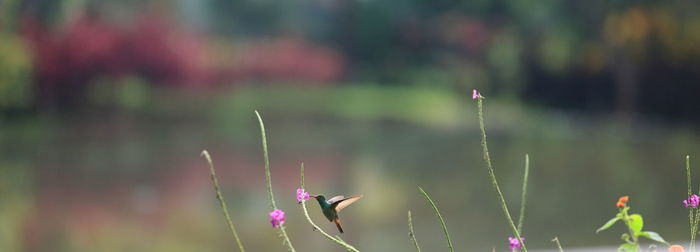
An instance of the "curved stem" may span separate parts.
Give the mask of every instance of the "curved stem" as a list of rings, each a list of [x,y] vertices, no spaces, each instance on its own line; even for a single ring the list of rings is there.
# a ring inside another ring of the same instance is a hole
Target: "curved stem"
[[[557,247],[558,248],[560,252],[563,252],[563,250],[559,240],[558,237],[555,237],[552,241],[556,243]]]
[[[274,199],[272,188],[270,170],[268,150],[265,129],[263,121],[260,115],[256,109],[255,113],[258,119],[261,131],[262,144],[264,157],[264,163],[268,196],[271,208],[273,210],[277,209]],[[283,239],[283,244],[287,246],[288,250],[292,252],[296,252],[286,232],[284,224],[280,224],[278,233]]]
[[[240,251],[243,252],[245,251],[233,223],[227,210],[227,206],[222,196],[213,164],[212,160],[209,154],[206,150],[203,150],[201,154],[207,161],[209,165],[211,178],[216,194],[218,200],[223,213],[227,221],[229,229],[232,233]]]
[[[327,238],[345,248],[349,251],[358,252],[360,251],[358,250],[341,239],[333,237],[324,231],[312,221],[309,215],[305,204],[306,200],[302,200],[302,201],[301,205],[305,216],[309,223],[313,226],[315,230],[317,230],[323,235]],[[302,163],[300,168],[301,172],[301,189],[305,190],[304,171],[304,164]]]
[[[482,138],[481,143],[483,151],[483,158],[486,163],[491,181],[501,205],[502,209],[509,224],[511,228],[513,233],[520,243],[523,251],[527,252],[525,245],[521,238],[519,233],[512,219],[496,179],[489,154],[484,123],[483,108],[483,97],[480,96],[477,98],[478,102],[478,112],[479,122],[481,133]]]
[[[529,175],[529,155],[525,153],[525,167],[523,179],[521,198],[521,203],[517,229],[520,234],[522,234],[522,225],[523,227],[525,209],[526,205],[527,187]]]
[[[408,219],[409,235],[414,245],[418,252],[421,252],[421,250],[417,241],[413,227],[412,219],[410,209],[408,212]]]
[[[434,211],[439,219],[448,244],[448,246],[451,252],[454,252],[453,246],[444,220],[436,206],[425,191],[419,186],[418,188],[421,192],[425,198],[427,202],[431,205]]]
[[[271,180],[270,169],[268,149],[267,144],[265,127],[262,119],[260,115],[256,109],[255,113],[259,122],[261,132],[262,144],[264,159],[264,164],[266,179],[266,183],[270,205],[273,209],[277,209],[275,202],[271,184]]]

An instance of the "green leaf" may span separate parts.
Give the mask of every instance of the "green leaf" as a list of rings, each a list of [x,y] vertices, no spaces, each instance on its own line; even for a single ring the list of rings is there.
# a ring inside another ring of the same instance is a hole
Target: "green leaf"
[[[643,219],[641,215],[637,214],[633,214],[629,216],[630,220],[629,221],[629,227],[633,232],[635,236],[639,236],[639,234],[641,231],[643,227]]]
[[[652,240],[665,244],[668,244],[658,233],[650,231],[642,231],[639,236],[645,237]]]
[[[605,230],[609,228],[614,224],[622,218],[618,217],[614,217],[608,221],[601,227],[596,230],[596,234],[597,233],[601,231]]]
[[[618,251],[629,252],[637,252],[638,250],[638,246],[634,244],[626,243],[625,243],[618,247]]]

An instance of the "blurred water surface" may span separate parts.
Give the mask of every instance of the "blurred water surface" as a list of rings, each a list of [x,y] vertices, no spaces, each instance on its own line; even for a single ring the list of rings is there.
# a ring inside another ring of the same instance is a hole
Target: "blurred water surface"
[[[687,239],[686,214],[680,203],[685,196],[684,156],[689,154],[693,165],[699,148],[700,6],[693,1],[569,0],[523,1],[393,1],[311,0],[293,1],[236,0],[0,0],[0,251],[223,251],[235,249],[211,187],[206,163],[199,155],[204,148],[212,154],[232,216],[249,251],[284,251],[269,223],[258,126],[253,111],[260,110],[268,127],[273,186],[280,207],[286,211],[290,238],[300,251],[339,251],[304,221],[294,198],[301,162],[306,162],[308,191],[332,196],[362,194],[366,197],[341,213],[346,233],[341,237],[364,251],[410,251],[405,214],[411,209],[418,238],[426,252],[445,248],[438,222],[416,188],[421,185],[437,202],[459,251],[505,251],[509,232],[484,167],[472,89],[479,89],[486,97],[486,122],[495,170],[512,213],[517,213],[525,153],[530,153],[532,174],[524,230],[529,249],[553,249],[552,238],[558,235],[565,248],[607,248],[619,242],[620,226],[596,235],[593,231],[617,212],[613,205],[619,196],[630,195],[632,210],[645,216],[645,227],[674,242]],[[311,202],[311,215],[332,234],[334,229]]]
[[[131,250],[179,251],[229,249],[233,244],[217,206],[204,161],[198,156],[203,148],[211,152],[234,219],[244,243],[252,251],[283,250],[268,222],[260,140],[253,109],[261,111],[268,129],[273,185],[280,208],[287,211],[287,223],[293,243],[301,250],[324,251],[335,249],[306,223],[293,196],[298,184],[300,162],[305,162],[307,187],[311,193],[336,194],[366,194],[364,198],[342,213],[347,232],[342,238],[367,251],[402,251],[410,249],[407,233],[406,212],[411,209],[417,236],[425,250],[444,247],[437,220],[418,192],[419,184],[432,196],[443,213],[457,248],[471,250],[504,249],[509,233],[488,178],[481,154],[475,104],[467,97],[437,90],[407,91],[379,88],[374,98],[360,95],[366,88],[301,89],[247,88],[205,99],[171,92],[166,100],[180,100],[159,111],[108,111],[98,110],[78,118],[62,115],[16,120],[2,125],[1,142],[2,229],[4,251],[100,251]],[[678,201],[685,196],[684,155],[697,149],[696,133],[688,128],[649,121],[643,124],[629,124],[609,118],[522,108],[507,101],[486,99],[486,113],[490,147],[496,172],[513,213],[517,207],[525,153],[530,153],[532,170],[524,230],[530,248],[550,248],[553,236],[558,236],[568,248],[615,243],[622,227],[595,235],[594,230],[616,212],[614,205],[617,196],[630,194],[632,210],[645,216],[647,229],[658,231],[670,241],[686,239],[685,211]],[[310,202],[311,215],[331,233],[335,227],[324,221],[314,202]],[[409,103],[424,109],[409,115],[402,110]],[[184,115],[170,116],[168,111],[189,111]],[[354,104],[363,104],[356,114],[351,108]]]

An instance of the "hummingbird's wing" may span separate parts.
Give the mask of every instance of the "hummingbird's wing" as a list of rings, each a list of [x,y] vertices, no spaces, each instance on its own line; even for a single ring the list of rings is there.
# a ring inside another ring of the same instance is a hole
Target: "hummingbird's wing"
[[[341,199],[334,203],[332,204],[335,204],[335,208],[336,212],[339,212],[346,207],[363,197],[363,195],[356,195],[358,196],[354,196],[346,198]]]
[[[331,205],[341,200],[345,199],[345,196],[341,195],[339,195],[334,197],[333,197],[328,200],[327,199],[328,204],[332,204]]]

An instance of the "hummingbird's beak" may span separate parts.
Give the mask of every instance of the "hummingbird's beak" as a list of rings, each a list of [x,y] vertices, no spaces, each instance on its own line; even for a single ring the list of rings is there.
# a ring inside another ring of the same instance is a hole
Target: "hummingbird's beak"
[[[319,196],[317,195],[308,195],[311,197],[316,198]]]

